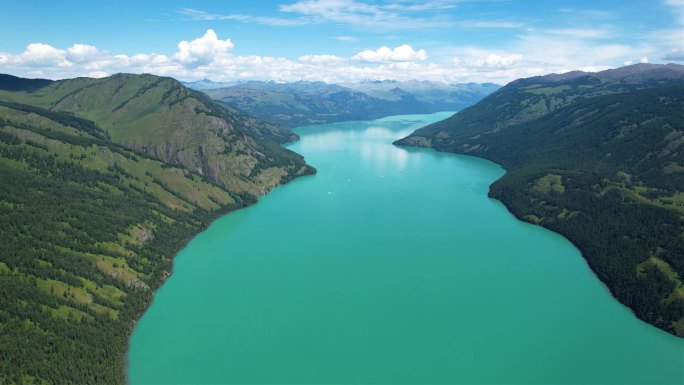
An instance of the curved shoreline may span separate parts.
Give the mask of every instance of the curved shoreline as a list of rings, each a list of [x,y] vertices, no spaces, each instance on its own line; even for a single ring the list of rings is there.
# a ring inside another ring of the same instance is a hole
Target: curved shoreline
[[[406,138],[403,138],[392,143],[396,146],[404,148],[416,148],[432,150],[437,152],[455,154],[461,156],[467,156],[486,160],[495,163],[504,169],[505,173],[499,178],[490,184],[489,188],[488,197],[494,199],[503,204],[507,211],[518,220],[525,223],[543,228],[561,236],[573,245],[579,252],[591,272],[612,297],[623,306],[637,319],[661,331],[680,338],[684,339],[684,334],[678,334],[673,330],[666,330],[643,319],[629,306],[619,299],[611,289],[607,283],[602,280],[586,254],[581,245],[574,241],[565,234],[543,224],[543,222],[537,223],[529,220],[512,209],[510,203],[499,197],[492,191],[492,186],[502,181],[511,172],[502,165],[491,159],[476,155],[438,149],[431,146],[424,146],[415,144],[409,145],[399,142]]]
[[[245,206],[225,211],[219,210],[209,215],[205,220],[205,225],[195,233],[191,235],[187,241],[176,251],[172,257],[171,268],[168,275],[164,279],[161,285],[152,293],[152,298],[143,311],[134,321],[131,327],[126,340],[127,342],[124,357],[124,384],[130,384],[129,373],[129,355],[131,339],[139,322],[151,308],[156,298],[157,293],[168,281],[174,273],[175,265],[174,261],[177,255],[183,251],[197,236],[208,229],[218,220],[230,214],[253,206],[259,203],[260,198],[267,195],[276,189],[300,178],[316,174],[316,169],[312,167],[313,172],[296,176],[288,180],[273,187],[255,201]]]

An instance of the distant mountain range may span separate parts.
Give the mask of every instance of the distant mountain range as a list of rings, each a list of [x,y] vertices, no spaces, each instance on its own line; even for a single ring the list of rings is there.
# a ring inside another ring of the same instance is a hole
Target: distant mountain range
[[[484,157],[501,164],[508,170],[507,174],[491,186],[490,195],[505,203],[518,218],[544,226],[565,236],[578,246],[591,267],[617,298],[632,309],[638,317],[673,334],[684,336],[684,137],[684,66],[672,64],[664,65],[639,64],[596,73],[575,72],[516,80],[472,106],[445,120],[420,129],[395,144],[407,146],[417,146]]]
[[[202,91],[220,88],[230,87],[241,82],[217,82],[207,79],[202,79],[197,81],[183,82],[181,83],[185,86],[192,89]]]
[[[149,304],[155,291],[172,272],[172,258],[186,242],[220,214],[255,203],[258,197],[274,187],[299,176],[315,172],[301,157],[278,144],[298,138],[290,131],[218,104],[201,92],[188,89],[174,79],[149,75],[120,74],[101,79],[80,78],[57,81],[0,76],[0,283],[0,382],[18,383],[124,384],[124,355],[132,327]]]
[[[382,81],[353,84],[329,84],[322,82],[313,82],[301,81],[290,83],[251,81],[221,88],[205,89],[206,93],[213,98],[266,121],[292,127],[314,124],[353,120],[368,120],[390,115],[420,113],[429,113],[441,111],[456,111],[471,105],[500,87],[492,83],[480,84],[473,83],[461,84],[450,84],[426,81]]]

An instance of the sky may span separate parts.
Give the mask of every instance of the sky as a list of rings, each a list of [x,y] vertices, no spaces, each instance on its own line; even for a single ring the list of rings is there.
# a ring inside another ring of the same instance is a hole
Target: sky
[[[25,77],[58,79],[82,76],[103,77],[119,72],[156,74],[189,81],[207,78],[216,81],[260,80],[291,81],[305,80],[337,83],[376,80],[430,80],[450,83],[473,82],[491,82],[503,84],[518,78],[575,70],[596,71],[642,62],[684,64],[684,0],[601,0],[545,1],[501,0],[255,0],[77,1],[54,1],[8,0],[0,16],[0,72]]]

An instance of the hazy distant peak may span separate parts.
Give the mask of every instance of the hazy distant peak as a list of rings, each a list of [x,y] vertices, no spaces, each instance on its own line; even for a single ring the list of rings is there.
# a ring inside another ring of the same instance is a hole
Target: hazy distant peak
[[[189,88],[202,91],[211,89],[222,88],[230,86],[237,84],[237,82],[218,82],[205,78],[200,80],[188,82],[182,82],[183,85]]]
[[[684,80],[684,65],[674,64],[675,63],[665,64],[656,64],[640,63],[636,64],[608,70],[596,73],[597,77],[603,80],[618,81],[623,81],[638,82],[651,79]]]
[[[594,81],[623,82],[638,83],[649,80],[684,80],[684,65],[671,63],[667,64],[656,64],[641,63],[597,72],[574,71],[558,74],[552,74],[521,79],[516,80],[510,83],[511,85],[524,84],[544,83],[567,82],[576,80],[582,78],[587,78]]]

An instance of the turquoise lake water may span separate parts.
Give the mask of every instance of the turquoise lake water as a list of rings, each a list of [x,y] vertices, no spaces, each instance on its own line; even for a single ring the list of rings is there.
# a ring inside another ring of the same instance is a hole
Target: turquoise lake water
[[[684,341],[636,319],[629,310],[614,300],[590,270],[577,249],[560,235],[516,220],[500,202],[487,198],[488,186],[506,172],[499,166],[483,159],[392,146],[392,142],[429,123],[449,117],[449,113],[387,117],[379,120],[303,127],[296,129],[302,140],[289,146],[319,170],[317,175],[301,178],[266,195],[258,204],[219,219],[177,255],[173,274],[158,292],[152,305],[137,325],[130,342],[128,375],[131,384],[442,384],[469,383],[564,384],[684,384]]]

